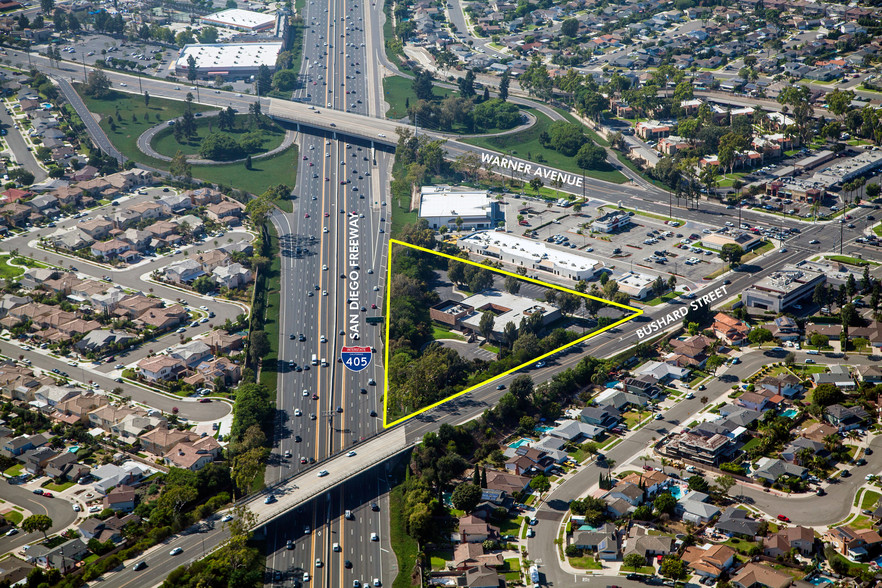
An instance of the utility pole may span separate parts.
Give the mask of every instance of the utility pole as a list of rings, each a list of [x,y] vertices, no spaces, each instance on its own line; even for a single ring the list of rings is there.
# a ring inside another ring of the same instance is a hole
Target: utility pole
[[[85,55],[81,52],[81,61],[83,66],[84,78],[84,83],[87,83],[87,73],[84,59]]]

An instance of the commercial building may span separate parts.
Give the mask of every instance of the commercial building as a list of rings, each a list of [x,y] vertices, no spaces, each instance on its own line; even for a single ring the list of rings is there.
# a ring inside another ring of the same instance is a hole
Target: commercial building
[[[541,324],[546,325],[555,321],[561,316],[559,308],[552,304],[522,296],[494,290],[490,290],[471,296],[461,301],[445,300],[430,308],[430,317],[440,323],[472,333],[481,334],[480,323],[484,311],[491,311],[495,317],[490,339],[501,340],[505,326],[510,322],[519,327],[523,319],[529,319],[537,314],[542,317]]]
[[[642,299],[648,296],[652,293],[652,286],[655,278],[649,275],[631,271],[616,279],[619,286],[619,290],[627,294],[631,297],[637,299]]]
[[[458,241],[458,246],[483,256],[497,259],[510,264],[547,273],[576,281],[594,279],[604,266],[602,262],[581,254],[555,249],[535,240],[494,231],[481,231],[469,235]]]
[[[734,244],[738,245],[746,252],[758,247],[762,244],[763,240],[750,232],[737,230],[725,233],[717,232],[702,237],[701,242],[705,247],[718,251],[722,249],[723,245],[730,244]]]
[[[780,270],[772,273],[746,289],[742,294],[742,300],[747,308],[751,308],[776,312],[781,312],[795,304],[811,298],[816,285],[825,281],[826,277],[823,273],[802,269],[792,265],[788,265]]]
[[[867,151],[854,157],[840,160],[816,173],[810,178],[810,182],[821,184],[824,188],[829,189],[834,186],[846,183],[852,179],[870,172],[882,167],[882,151]]]
[[[267,43],[218,44],[187,44],[180,50],[178,58],[175,63],[175,73],[179,76],[186,76],[188,72],[188,57],[193,56],[198,77],[214,79],[217,75],[228,80],[237,79],[247,79],[257,74],[258,70],[261,65],[267,66],[271,72],[275,71],[277,58],[284,44],[280,41]]]
[[[201,18],[202,22],[209,25],[249,32],[258,32],[268,30],[275,27],[276,19],[276,15],[240,9],[237,8],[225,10],[208,15]]]
[[[610,212],[596,219],[592,223],[592,229],[599,232],[608,233],[612,233],[623,229],[631,225],[631,217],[625,212]]]
[[[421,196],[418,216],[422,219],[426,219],[431,228],[436,229],[445,226],[451,230],[457,228],[457,218],[461,221],[461,227],[472,230],[493,228],[503,217],[500,212],[498,203],[491,198],[489,192],[472,190],[460,191],[448,186],[426,186],[421,188]]]

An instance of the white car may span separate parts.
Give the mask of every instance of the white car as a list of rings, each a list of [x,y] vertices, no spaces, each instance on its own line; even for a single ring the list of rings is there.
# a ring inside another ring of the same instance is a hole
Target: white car
[[[378,533],[372,532],[370,536],[370,540],[373,541],[379,541]]]
[[[171,556],[175,556],[180,554],[183,552],[182,548],[178,547],[177,547],[173,549],[169,552],[170,557]]]
[[[317,477],[324,477],[330,474],[329,473],[327,470],[321,470],[317,473]]]
[[[101,511],[101,507],[96,505],[89,508],[88,512],[91,513],[96,513]]]
[[[79,504],[74,504],[73,507],[74,512],[80,512],[81,510],[81,508]]]
[[[308,390],[304,389],[302,392],[302,396],[306,397],[306,396],[310,395],[309,394]]]
[[[228,514],[221,518],[222,523],[223,522],[228,522],[234,519],[233,515]]]
[[[349,457],[353,457],[356,456],[356,452],[354,451],[350,451],[346,454],[348,458]]]
[[[302,412],[299,408],[294,410],[294,416],[298,417],[302,416]]]

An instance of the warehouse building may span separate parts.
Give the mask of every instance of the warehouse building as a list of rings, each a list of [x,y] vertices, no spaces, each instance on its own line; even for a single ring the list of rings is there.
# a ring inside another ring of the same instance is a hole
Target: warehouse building
[[[461,191],[449,186],[424,186],[421,190],[421,196],[418,216],[422,219],[426,219],[430,228],[437,229],[445,225],[450,231],[457,228],[456,219],[462,220],[461,226],[470,230],[494,228],[498,222],[504,220],[497,203],[487,191],[477,191],[473,190]]]
[[[478,231],[458,240],[459,246],[482,256],[500,260],[511,265],[539,271],[538,279],[543,279],[542,272],[576,281],[594,279],[604,267],[602,262],[578,253],[557,249],[535,240],[495,231]]]
[[[826,277],[824,273],[809,270],[792,265],[788,265],[783,268],[763,278],[743,291],[742,298],[745,307],[762,310],[767,310],[779,313],[798,303],[811,300],[816,285],[825,281]]]
[[[280,41],[268,43],[214,44],[188,44],[181,49],[175,64],[175,73],[179,76],[186,76],[188,72],[188,59],[191,55],[194,59],[198,78],[213,79],[218,76],[227,80],[248,79],[257,74],[259,67],[264,64],[274,73],[277,59],[284,45]]]
[[[202,22],[209,25],[248,32],[260,32],[273,29],[276,25],[276,15],[270,14],[266,14],[254,11],[244,10],[236,8],[225,10],[208,15],[201,18]]]

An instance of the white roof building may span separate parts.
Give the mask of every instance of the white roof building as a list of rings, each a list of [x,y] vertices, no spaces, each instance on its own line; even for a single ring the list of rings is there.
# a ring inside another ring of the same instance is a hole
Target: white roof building
[[[627,294],[633,298],[642,299],[649,295],[652,290],[652,285],[655,280],[653,276],[641,273],[630,271],[615,280],[619,285],[619,290]]]
[[[479,231],[471,234],[457,241],[459,246],[483,256],[497,259],[510,264],[544,272],[576,281],[593,279],[603,267],[603,263],[597,260],[578,253],[553,248],[542,242],[497,231]]]
[[[456,228],[456,218],[462,219],[462,226],[471,229],[479,229],[492,228],[498,220],[502,220],[498,205],[491,197],[487,191],[457,191],[448,186],[424,186],[421,190],[421,197],[419,211],[419,217],[427,220],[430,227],[436,229],[446,225],[449,229]]]
[[[284,44],[280,41],[265,43],[220,44],[187,44],[180,50],[178,58],[175,63],[175,74],[180,75],[185,75],[188,69],[188,57],[194,57],[198,77],[206,78],[223,77],[227,79],[244,78],[255,75],[261,65],[266,65],[271,72],[275,71],[277,58]]]
[[[202,17],[202,23],[249,32],[254,32],[266,30],[274,27],[276,19],[275,14],[266,14],[254,11],[245,10],[236,8],[221,11]]]

